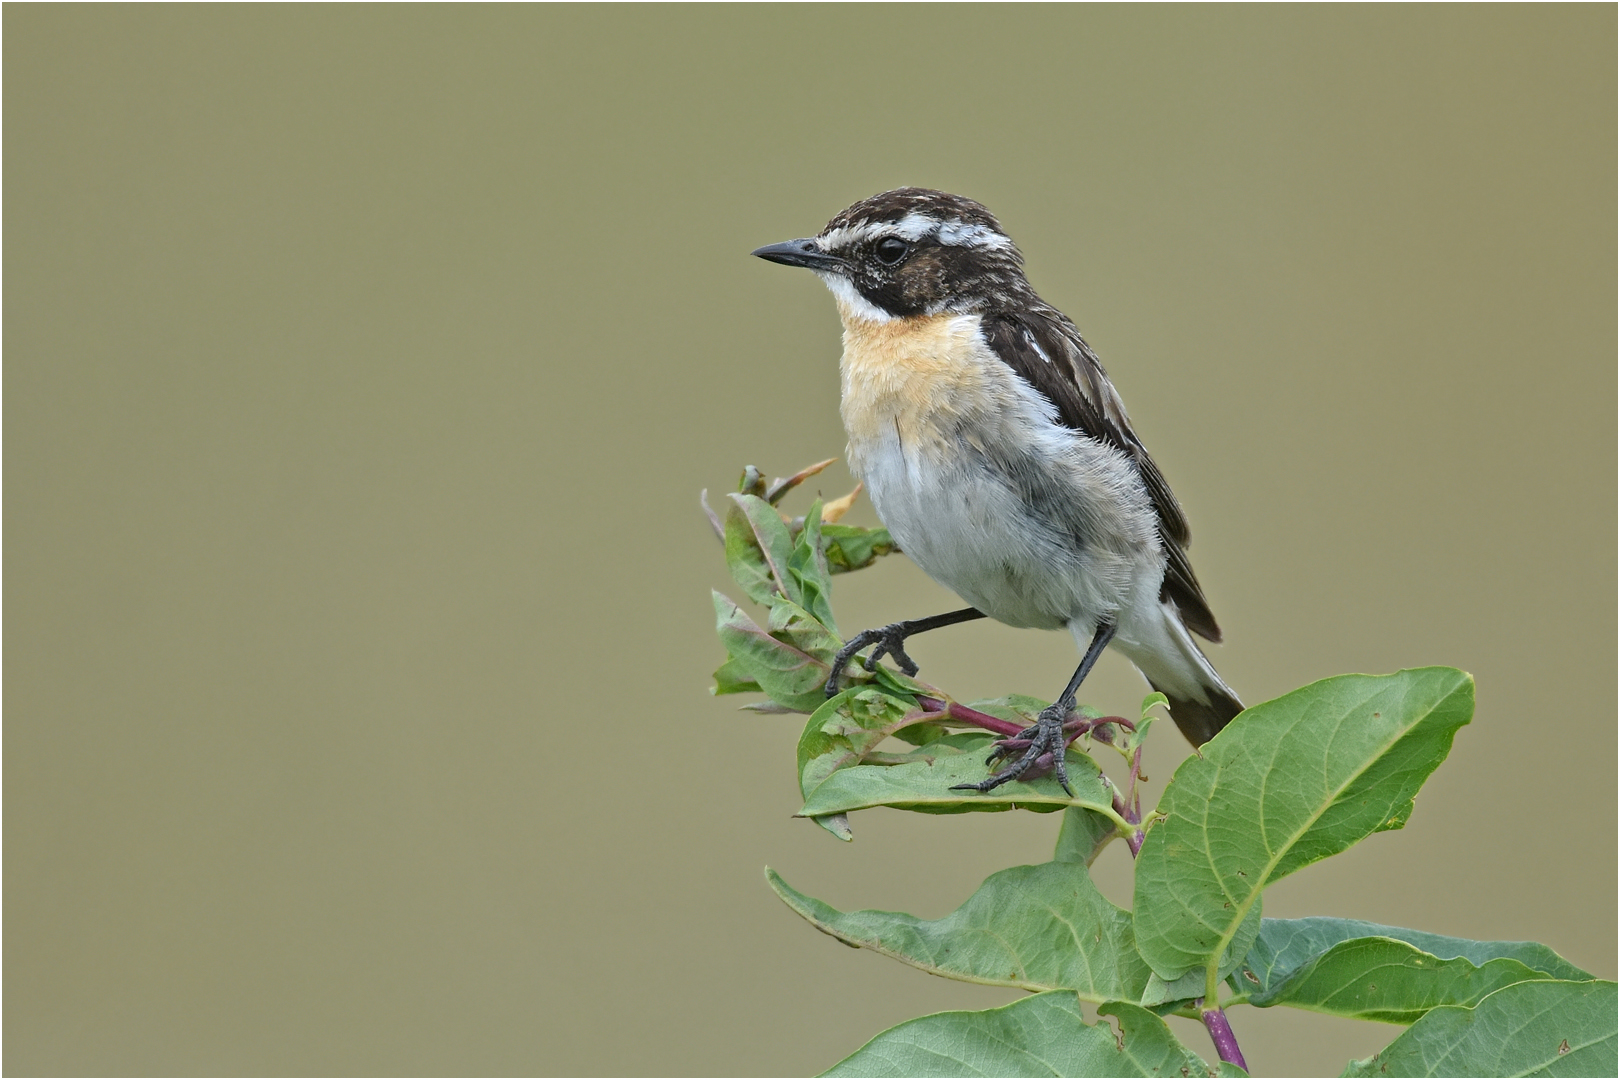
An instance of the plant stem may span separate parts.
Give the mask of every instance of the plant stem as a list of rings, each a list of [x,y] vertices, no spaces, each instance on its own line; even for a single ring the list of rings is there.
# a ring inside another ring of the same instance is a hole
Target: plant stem
[[[1023,730],[1022,726],[969,708],[952,701],[925,696],[918,696],[918,704],[930,712],[943,714],[951,719],[983,728],[1005,737],[1016,736]]]
[[[1222,1062],[1233,1064],[1247,1072],[1248,1068],[1223,1009],[1216,1007],[1202,1010],[1200,1015]]]
[[[1141,827],[1139,809],[1134,812],[1117,787],[1106,774],[1102,774],[1101,779],[1104,787],[1110,792],[1113,809],[1119,820],[1124,822],[1127,827],[1121,832],[1134,859],[1138,855],[1143,842],[1143,831]]]

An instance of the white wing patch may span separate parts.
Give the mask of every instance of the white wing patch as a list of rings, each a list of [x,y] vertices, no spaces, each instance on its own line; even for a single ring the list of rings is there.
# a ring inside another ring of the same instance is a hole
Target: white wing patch
[[[1046,363],[1051,364],[1052,362],[1051,358],[1046,352],[1037,339],[1027,329],[1022,329],[1022,336],[1031,349]]]

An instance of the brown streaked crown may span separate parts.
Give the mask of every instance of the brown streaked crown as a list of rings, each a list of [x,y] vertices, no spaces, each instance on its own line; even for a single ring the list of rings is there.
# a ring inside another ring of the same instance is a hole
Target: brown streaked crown
[[[895,317],[946,312],[982,312],[1029,302],[1035,297],[1023,273],[1021,253],[988,209],[974,200],[934,190],[911,187],[881,193],[855,204],[835,216],[814,240],[823,251],[842,260],[839,276],[845,277],[868,303]]]

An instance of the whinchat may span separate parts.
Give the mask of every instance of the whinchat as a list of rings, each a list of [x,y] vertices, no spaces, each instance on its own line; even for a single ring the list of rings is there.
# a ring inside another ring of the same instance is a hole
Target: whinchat
[[[1062,694],[1026,734],[1031,743],[1018,761],[971,787],[984,791],[1021,776],[1046,753],[1066,790],[1064,725],[1079,686],[1104,648],[1112,644],[1170,701],[1171,716],[1195,746],[1208,740],[1244,708],[1191,637],[1220,641],[1221,633],[1187,558],[1191,530],[1176,498],[1136,434],[1099,360],[1068,317],[1039,298],[1025,276],[1021,253],[991,213],[976,201],[928,189],[904,188],[875,195],[837,214],[817,236],[761,247],[754,256],[815,271],[834,294],[843,326],[841,415],[848,435],[847,459],[900,548],[932,578],[973,606],[931,618],[898,622],[857,635],[837,654],[826,692],[835,694],[845,667],[858,651],[875,644],[867,668],[887,653],[910,675],[918,669],[903,647],[907,636],[983,616],[1017,627],[1069,630],[1085,654]]]

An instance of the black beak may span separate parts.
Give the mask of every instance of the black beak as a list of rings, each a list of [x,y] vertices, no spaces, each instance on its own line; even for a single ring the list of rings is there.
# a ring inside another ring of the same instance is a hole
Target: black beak
[[[808,268],[823,271],[840,271],[845,266],[842,260],[821,250],[814,239],[793,240],[761,247],[753,251],[752,255],[783,265]]]

